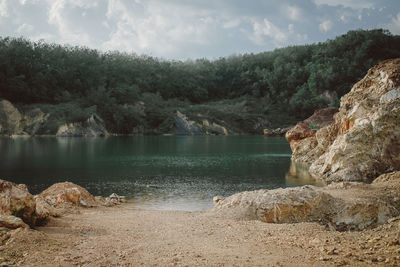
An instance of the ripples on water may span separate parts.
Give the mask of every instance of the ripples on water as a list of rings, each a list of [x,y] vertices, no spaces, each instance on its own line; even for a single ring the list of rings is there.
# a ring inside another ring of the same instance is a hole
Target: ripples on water
[[[293,186],[293,176],[289,182],[285,178],[290,166],[290,148],[284,138],[268,138],[261,136],[197,136],[193,137],[155,136],[141,137],[79,138],[20,138],[14,139],[0,138],[0,168],[3,178],[19,183],[27,184],[31,192],[37,193],[54,183],[68,180],[87,188],[92,194],[106,196],[114,192],[128,197],[130,202],[142,209],[164,209],[195,210],[212,208],[212,196],[219,195],[227,196],[237,192],[264,188],[268,189]]]

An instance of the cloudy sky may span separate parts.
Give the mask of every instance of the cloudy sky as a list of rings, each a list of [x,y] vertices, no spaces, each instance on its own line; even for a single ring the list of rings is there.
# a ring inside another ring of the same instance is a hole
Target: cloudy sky
[[[86,46],[104,51],[115,50],[145,54],[170,59],[181,59],[206,57],[211,59],[234,54],[267,51],[290,45],[312,43],[331,39],[350,30],[380,28],[388,29],[394,34],[400,34],[400,0],[0,0],[0,36],[23,36],[33,40],[43,40],[56,43]]]

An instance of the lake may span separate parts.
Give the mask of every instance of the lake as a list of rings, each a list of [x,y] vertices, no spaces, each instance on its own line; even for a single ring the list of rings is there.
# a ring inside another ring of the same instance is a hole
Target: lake
[[[217,195],[228,196],[237,192],[260,189],[270,189],[308,183],[286,175],[290,167],[291,150],[285,139],[280,137],[248,136],[126,136],[122,137],[94,138],[65,138],[47,137],[17,138],[0,138],[0,178],[17,183],[23,183],[27,185],[31,193],[36,194],[57,182],[69,181],[81,185],[94,195],[107,196],[114,192],[118,194],[127,196],[129,202],[139,209],[178,210],[198,210],[212,208],[212,198]]]

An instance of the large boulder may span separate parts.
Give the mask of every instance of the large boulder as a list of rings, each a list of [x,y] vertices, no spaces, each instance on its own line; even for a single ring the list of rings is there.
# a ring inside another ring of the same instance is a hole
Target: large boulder
[[[35,214],[36,204],[34,198],[28,191],[25,185],[18,185],[4,180],[0,180],[0,214],[6,215],[10,215],[18,217],[22,219],[26,223],[30,225],[35,225]]]
[[[223,216],[239,219],[257,219],[265,222],[272,223],[318,222],[333,230],[361,230],[375,227],[386,222],[391,218],[400,215],[400,172],[382,175],[372,185],[353,182],[347,182],[335,183],[325,187],[304,186],[300,187],[270,190],[261,190],[239,193],[226,198],[215,196],[213,212]]]
[[[367,74],[361,81],[354,85],[350,92],[341,98],[339,112],[334,115],[334,122],[318,130],[315,135],[298,141],[295,147],[292,159],[296,161],[302,161],[311,164],[310,173],[317,178],[321,178],[327,182],[352,181],[370,182],[379,175],[391,171],[400,170],[400,59],[394,59],[385,61],[370,69]]]
[[[56,136],[63,137],[91,137],[104,136],[108,136],[109,134],[105,127],[102,119],[98,115],[92,114],[87,120],[83,122],[79,122],[67,123],[60,126],[57,131]]]
[[[37,201],[44,201],[52,207],[60,208],[61,207],[72,204],[71,205],[88,207],[97,206],[96,198],[92,195],[85,189],[78,185],[74,184],[70,182],[64,182],[62,183],[57,183],[51,186],[38,195]],[[42,203],[43,210],[48,209],[48,206],[44,203]]]
[[[13,106],[9,101],[5,100],[1,100],[0,103],[0,134],[7,135],[19,134],[21,131],[20,126],[20,122],[22,118],[22,116],[18,109]]]
[[[259,190],[242,192],[223,199],[219,199],[214,207],[214,211],[221,213],[225,213],[229,216],[237,217],[241,217],[249,219],[258,219],[270,223],[290,223],[310,221],[316,221],[325,216],[328,212],[332,210],[333,198],[328,194],[316,190],[310,186],[303,186],[305,187],[268,190]]]

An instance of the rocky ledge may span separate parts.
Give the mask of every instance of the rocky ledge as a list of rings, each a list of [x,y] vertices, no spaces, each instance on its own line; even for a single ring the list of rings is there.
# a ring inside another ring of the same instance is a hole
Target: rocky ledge
[[[45,224],[49,218],[56,217],[74,210],[78,207],[113,206],[118,204],[125,203],[125,198],[114,193],[109,198],[98,197],[94,197],[85,189],[75,184],[68,182],[58,183],[53,185],[38,195],[33,196],[28,190],[26,186],[22,184],[16,184],[4,180],[0,180],[0,228],[4,228],[13,229],[22,227],[27,228]]]
[[[306,186],[300,187],[270,190],[259,190],[239,193],[226,198],[220,197],[214,197],[214,212],[222,216],[238,219],[257,219],[269,223],[283,223],[316,222],[325,225],[332,230],[361,230],[375,227],[386,222],[392,218],[400,215],[400,171],[379,176],[372,184],[349,182],[334,183],[325,187]]]

